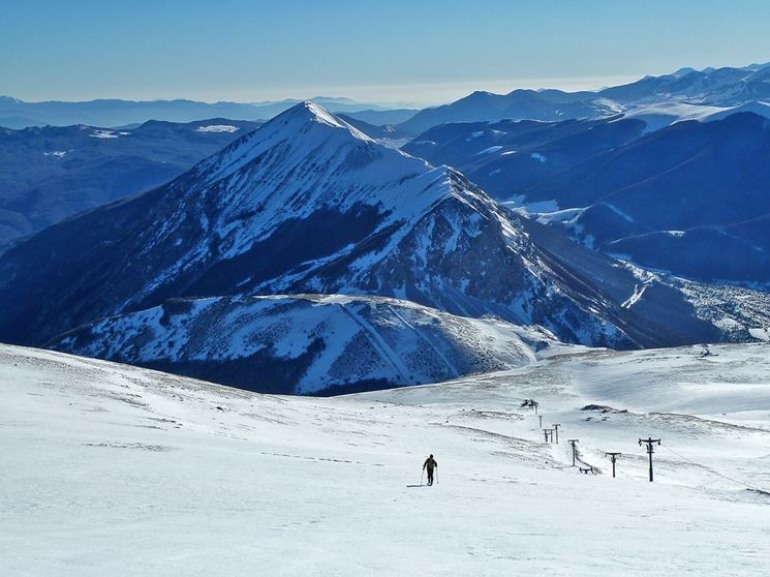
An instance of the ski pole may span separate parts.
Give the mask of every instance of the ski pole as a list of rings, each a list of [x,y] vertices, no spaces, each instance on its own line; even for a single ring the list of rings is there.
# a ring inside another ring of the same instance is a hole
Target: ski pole
[[[436,466],[436,484],[440,483],[439,482],[438,466],[437,468]]]
[[[424,473],[424,470],[421,472],[420,485],[422,485],[422,481]]]

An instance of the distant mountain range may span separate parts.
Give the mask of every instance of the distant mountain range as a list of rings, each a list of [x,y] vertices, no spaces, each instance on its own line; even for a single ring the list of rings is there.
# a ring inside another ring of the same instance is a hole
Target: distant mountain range
[[[552,121],[576,118],[598,118],[620,114],[623,108],[616,103],[591,92],[570,93],[558,90],[532,90],[518,89],[506,95],[499,95],[487,92],[475,92],[453,103],[437,107],[422,110],[406,121],[398,125],[399,129],[414,134],[419,134],[431,128],[445,123],[487,121],[500,119]]]
[[[770,64],[755,64],[746,67],[697,70],[686,68],[671,74],[644,78],[632,83],[596,91],[567,92],[553,89],[537,90],[516,89],[505,95],[475,92],[455,102],[422,110],[403,108],[396,109],[337,97],[317,97],[312,100],[335,114],[341,113],[374,126],[396,126],[398,132],[415,136],[437,125],[449,122],[470,122],[508,119],[554,121],[571,119],[600,118],[622,114],[643,119],[651,129],[656,129],[678,120],[720,118],[737,111],[746,111],[770,117]],[[225,118],[245,120],[268,120],[301,102],[293,99],[256,103],[215,102],[208,103],[185,100],[132,101],[109,99],[80,102],[47,101],[43,102],[25,102],[9,96],[0,96],[0,127],[17,129],[33,126],[64,126],[80,124],[110,128],[123,128],[153,120],[187,123],[212,118]]]
[[[680,122],[650,133],[641,119],[620,117],[598,120],[576,120],[556,122],[511,121],[445,124],[431,129],[403,148],[436,164],[447,163],[459,169],[498,201],[524,206],[542,221],[561,225],[576,241],[611,254],[622,254],[640,265],[707,282],[726,280],[770,285],[770,172],[770,120],[752,113],[737,113],[722,120]]]
[[[295,373],[275,378],[283,390],[355,389],[409,384],[421,378],[375,368],[396,365],[392,342],[426,330],[417,328],[441,313],[473,318],[489,315],[505,323],[535,328],[544,337],[530,340],[530,354],[553,341],[626,348],[748,338],[748,327],[741,333],[709,319],[713,311],[698,310],[686,292],[657,276],[626,267],[501,207],[458,173],[384,147],[316,105],[304,102],[236,141],[164,187],[50,227],[0,257],[0,339],[7,342],[60,347],[73,352],[173,368],[216,381],[241,383],[256,371],[280,370],[288,356],[298,359]],[[502,359],[502,350],[479,336],[467,339],[463,362],[454,364],[456,375]],[[357,296],[357,309],[386,310],[387,316],[357,313],[351,325],[351,309],[325,297],[302,297],[309,294]],[[410,354],[436,359],[436,337],[411,339]],[[340,366],[358,359],[346,372],[331,371],[325,380],[302,381],[309,367]],[[260,295],[287,295],[282,303],[266,302],[247,311],[242,299]],[[301,320],[308,307],[326,305],[325,321]],[[412,304],[382,304],[381,297],[404,300]],[[234,308],[245,312],[237,323],[230,322]],[[769,316],[761,305],[751,323]],[[459,331],[483,332],[478,324]],[[306,330],[304,339],[285,336]],[[165,346],[167,353],[162,361],[156,354]],[[213,350],[225,351],[215,363]],[[355,335],[354,324],[366,329]]]
[[[126,128],[152,120],[186,123],[213,118],[223,118],[243,120],[268,120],[302,101],[289,99],[275,102],[251,103],[220,102],[208,103],[182,99],[174,100],[134,101],[108,99],[80,102],[48,101],[40,102],[26,102],[7,96],[0,96],[0,127],[19,129],[34,126],[66,126],[79,124],[109,128]],[[354,114],[363,121],[379,125],[400,123],[411,117],[417,111],[409,109],[390,109],[374,104],[360,103],[344,98],[319,97],[314,100],[335,112]]]
[[[599,93],[517,91],[508,97],[478,93],[446,107],[423,111],[397,127],[352,115],[334,115],[316,103],[302,102],[259,126],[220,119],[189,124],[150,122],[135,128],[53,127],[3,131],[5,189],[14,191],[0,208],[0,230],[9,240],[0,251],[0,341],[48,347],[157,368],[254,390],[319,394],[433,382],[488,370],[521,366],[565,343],[621,349],[753,339],[757,327],[770,327],[769,188],[770,121],[764,118],[767,65],[742,69],[688,70]],[[429,127],[400,150],[396,146],[423,124]]]
[[[689,68],[684,68],[672,74],[655,77],[648,76],[636,82],[621,86],[607,88],[598,92],[599,95],[625,104],[639,103],[645,101],[665,99],[703,105],[726,107],[734,106],[753,101],[767,100],[770,95],[770,62],[738,68],[731,67],[709,68],[700,71]]]
[[[553,121],[573,119],[592,119],[612,117],[622,114],[628,117],[638,117],[644,120],[650,129],[656,129],[678,120],[720,118],[733,112],[748,111],[770,117],[770,63],[739,68],[723,68],[700,71],[685,68],[673,74],[656,77],[646,77],[633,83],[593,92],[587,91],[571,93],[558,90],[515,90],[506,95],[477,92],[450,104],[422,110],[397,127],[403,131],[418,134],[440,124],[454,122],[494,121],[503,119]]]

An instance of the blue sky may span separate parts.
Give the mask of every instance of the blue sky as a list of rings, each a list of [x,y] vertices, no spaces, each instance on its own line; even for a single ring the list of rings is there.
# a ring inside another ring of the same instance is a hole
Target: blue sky
[[[0,0],[0,94],[31,101],[118,98],[139,100],[180,98],[250,102],[319,96],[344,96],[366,101],[426,105],[452,101],[477,89],[505,93],[517,88],[596,88],[670,72],[682,67],[737,66],[770,61],[770,3],[765,0],[529,0]]]

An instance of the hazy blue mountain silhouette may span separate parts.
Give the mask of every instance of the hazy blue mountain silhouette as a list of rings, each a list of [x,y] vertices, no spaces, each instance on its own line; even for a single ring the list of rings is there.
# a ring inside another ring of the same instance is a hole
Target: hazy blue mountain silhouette
[[[211,103],[182,99],[170,100],[136,101],[116,99],[105,99],[75,102],[57,101],[27,102],[7,96],[0,96],[0,127],[19,129],[34,126],[67,126],[80,124],[113,128],[124,128],[154,120],[181,123],[195,122],[211,118],[225,118],[254,121],[268,120],[301,102],[295,99],[254,103],[221,102]],[[406,109],[391,109],[373,104],[357,102],[347,98],[319,97],[315,100],[334,111],[352,114],[367,122],[379,125],[403,122],[418,111]]]
[[[450,122],[470,122],[503,119],[519,120],[524,119],[547,121],[561,120],[575,118],[592,118],[616,115],[619,111],[613,103],[590,92],[581,92],[571,93],[558,90],[539,90],[517,89],[506,95],[500,95],[487,92],[475,92],[450,104],[422,110],[406,121],[398,125],[399,129],[412,134],[419,134],[435,126]]]

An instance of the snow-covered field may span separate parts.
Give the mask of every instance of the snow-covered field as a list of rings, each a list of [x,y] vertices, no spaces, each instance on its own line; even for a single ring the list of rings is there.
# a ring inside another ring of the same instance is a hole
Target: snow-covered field
[[[327,399],[256,395],[135,368],[37,350],[0,346],[0,576],[262,576],[469,575],[767,576],[770,570],[770,482],[770,348],[760,345],[713,346],[705,357],[699,347],[623,353],[597,351],[550,359],[528,368],[435,385]],[[420,466],[430,452],[439,462],[438,483],[427,488]],[[648,482],[648,458],[639,438],[661,439],[654,447],[654,483]],[[558,423],[559,444],[544,442],[543,428]],[[606,452],[622,452],[614,480]],[[570,439],[578,439],[579,460],[573,468]],[[538,402],[538,412],[520,405],[529,398]],[[580,474],[592,465],[598,474]]]

